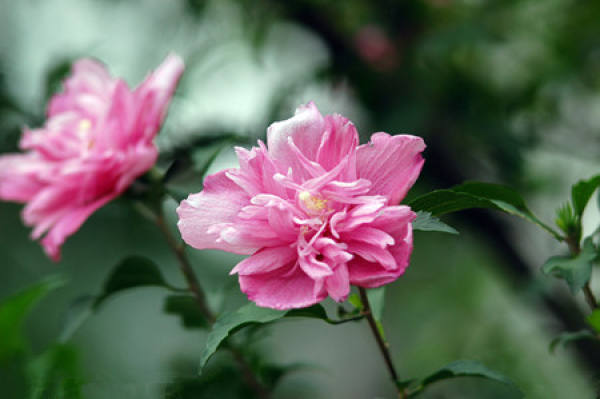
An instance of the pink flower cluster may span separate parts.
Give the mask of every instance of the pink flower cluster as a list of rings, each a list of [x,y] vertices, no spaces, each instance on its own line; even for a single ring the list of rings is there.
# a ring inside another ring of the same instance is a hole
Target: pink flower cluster
[[[412,249],[412,222],[416,216],[409,207],[398,205],[418,177],[424,161],[420,153],[426,148],[421,138],[408,135],[391,136],[385,133],[375,133],[368,144],[360,145],[357,131],[352,123],[340,115],[322,116],[313,103],[298,108],[294,117],[271,125],[268,130],[267,147],[261,142],[250,150],[236,148],[240,168],[224,170],[206,178],[203,191],[189,196],[178,208],[179,228],[184,240],[197,249],[213,248],[251,256],[240,262],[230,273],[238,274],[241,290],[258,305],[278,309],[300,308],[314,304],[329,296],[337,301],[345,300],[352,285],[369,288],[384,285],[397,279],[407,267]]]
[[[135,90],[131,90],[123,80],[112,78],[102,64],[90,59],[82,59],[74,64],[72,74],[64,83],[64,91],[51,99],[47,111],[48,119],[41,129],[25,130],[19,145],[25,153],[0,156],[0,199],[26,203],[22,216],[26,224],[33,227],[32,239],[42,238],[41,242],[47,254],[56,262],[60,257],[60,248],[67,237],[74,233],[93,212],[123,192],[139,176],[153,166],[157,158],[157,149],[152,141],[161,125],[169,102],[184,68],[183,60],[172,54]]]

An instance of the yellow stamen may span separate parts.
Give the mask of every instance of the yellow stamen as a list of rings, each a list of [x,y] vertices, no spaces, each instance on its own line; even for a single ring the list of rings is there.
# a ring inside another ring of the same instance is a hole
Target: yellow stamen
[[[315,212],[320,212],[324,210],[327,206],[327,200],[322,198],[318,196],[313,195],[307,191],[303,191],[299,193],[299,198],[304,204],[308,210]]]
[[[81,131],[86,131],[90,129],[92,125],[90,120],[88,119],[83,119],[79,122],[78,129]]]

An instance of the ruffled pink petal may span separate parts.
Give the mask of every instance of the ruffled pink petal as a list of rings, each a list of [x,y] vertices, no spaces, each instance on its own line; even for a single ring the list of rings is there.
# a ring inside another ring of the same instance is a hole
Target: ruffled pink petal
[[[34,154],[12,154],[8,155],[0,156],[0,199],[9,201],[24,202],[30,201],[44,187],[44,183],[40,176],[47,167],[46,163]]]
[[[104,113],[110,99],[114,85],[114,80],[107,71],[103,64],[91,59],[82,59],[73,64],[72,73],[66,80],[64,84],[64,91],[52,97],[48,105],[47,113],[49,117],[66,112],[73,112],[94,122]]]
[[[317,153],[323,134],[326,130],[327,124],[324,118],[320,113],[314,103],[311,102],[296,109],[294,117],[283,121],[273,123],[267,130],[267,143],[270,155],[276,160],[284,164],[292,165],[296,157],[289,146],[289,138],[306,158],[311,161],[316,161],[317,157]],[[283,171],[288,169],[284,166]]]
[[[254,274],[267,273],[289,264],[297,258],[297,254],[295,249],[289,246],[283,246],[281,247],[265,248],[258,251],[254,254],[237,264],[229,274],[249,275]]]
[[[355,257],[348,265],[350,284],[366,288],[374,288],[391,283],[403,274],[405,269],[400,268],[393,270],[389,270],[382,268],[379,264],[368,261],[360,257]]]
[[[179,218],[178,227],[184,241],[191,246],[198,249],[218,249],[241,254],[250,254],[256,251],[259,247],[253,247],[243,243],[237,243],[233,244],[222,239],[221,233],[236,221],[235,217],[242,208],[250,203],[250,199],[245,191],[228,178],[226,170],[209,176],[205,179],[203,192],[190,195],[186,200],[182,201],[177,210]]]
[[[78,230],[91,214],[115,197],[110,196],[101,199],[87,206],[74,209],[65,214],[57,221],[54,224],[45,237],[40,241],[47,255],[55,262],[59,261],[61,256],[60,249],[67,237],[68,237]]]
[[[346,300],[350,292],[350,284],[348,268],[345,264],[340,264],[334,271],[333,275],[326,278],[325,283],[325,287],[329,296],[337,302],[341,302]]]
[[[412,221],[416,215],[407,206],[395,206],[386,208],[371,226],[386,231],[394,240],[394,244],[384,248],[388,255],[382,255],[382,252],[377,252],[376,247],[364,248],[356,252],[357,256],[348,263],[351,283],[355,285],[367,288],[377,287],[392,282],[404,273],[409,264],[413,246],[412,239]],[[393,259],[395,264],[392,268],[389,260],[385,260],[389,256]],[[349,252],[355,246],[349,242]],[[384,256],[383,260],[380,256]]]
[[[368,144],[359,146],[357,152],[357,171],[358,177],[370,180],[372,184],[370,195],[385,195],[390,199],[389,204],[394,205],[401,201],[417,179],[424,162],[421,153],[425,148],[423,140],[419,137],[408,135],[391,136],[386,133],[375,133]]]
[[[346,118],[337,114],[325,116],[326,129],[323,133],[318,150],[316,159],[319,164],[327,170],[331,170],[337,165],[346,157],[350,157],[354,158],[354,154],[359,141],[358,133],[353,123]],[[354,180],[356,177],[355,167],[351,167],[347,169],[349,173],[343,177],[347,180]]]
[[[307,307],[323,300],[327,295],[326,291],[315,289],[317,283],[309,277],[298,267],[292,263],[287,266],[268,273],[248,275],[240,275],[239,280],[241,291],[245,293],[251,301],[254,301],[258,306],[272,308],[282,310]]]
[[[136,102],[143,111],[138,114],[138,118],[136,124],[136,131],[141,136],[134,136],[135,139],[143,139],[152,140],[157,131],[158,131],[166,113],[168,105],[174,93],[180,78],[184,70],[184,62],[180,57],[174,54],[170,54],[157,69],[153,71],[135,91]]]

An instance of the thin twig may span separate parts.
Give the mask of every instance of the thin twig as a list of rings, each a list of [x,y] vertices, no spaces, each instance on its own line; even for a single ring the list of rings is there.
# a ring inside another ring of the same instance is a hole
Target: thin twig
[[[190,290],[193,294],[199,309],[211,326],[215,323],[216,319],[215,315],[208,306],[204,292],[202,289],[190,263],[185,253],[185,247],[177,242],[171,233],[162,213],[155,214],[155,221],[159,229],[163,233],[168,245],[175,255],[178,261],[178,263]],[[260,382],[249,364],[244,358],[241,351],[230,343],[226,347],[232,354],[234,359],[238,364],[242,372],[244,378],[249,387],[255,392],[260,399],[269,399],[270,395],[266,387]]]
[[[359,287],[359,293],[363,307],[363,311],[368,321],[370,327],[385,361],[386,366],[397,390],[399,399],[404,399],[407,397],[404,389],[399,386],[399,377],[394,366],[388,346],[380,333],[376,320],[373,316],[372,312],[366,291],[364,288]]]
[[[184,252],[184,247],[176,242],[166,223],[163,215],[156,215],[156,221],[157,225],[163,234],[170,248],[174,253],[178,261],[178,263],[191,291],[195,297],[198,307],[202,314],[211,325],[215,322],[216,318],[208,306],[206,301],[206,297],[202,289]]]

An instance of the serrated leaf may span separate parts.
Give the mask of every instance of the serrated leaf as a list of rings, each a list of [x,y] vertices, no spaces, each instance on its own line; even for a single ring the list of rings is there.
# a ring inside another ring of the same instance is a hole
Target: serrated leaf
[[[27,344],[22,334],[22,326],[25,319],[35,304],[39,302],[42,298],[50,292],[64,285],[65,279],[60,276],[52,276],[37,283],[12,296],[5,299],[0,302],[0,363],[8,359],[27,348]]]
[[[595,309],[586,319],[587,321],[592,327],[596,332],[600,333],[600,309]]]
[[[245,326],[252,324],[262,324],[277,320],[285,316],[286,312],[267,308],[262,308],[250,303],[232,312],[225,313],[218,318],[215,323],[205,342],[205,346],[200,356],[199,373],[200,373],[210,358],[215,352],[221,344],[229,335],[234,333]]]
[[[574,257],[555,256],[548,259],[542,267],[543,273],[552,275],[556,277],[564,279],[567,283],[572,293],[575,293],[583,287],[590,279],[593,263],[596,257],[596,250],[592,240],[589,236],[585,241],[581,253]]]
[[[571,193],[572,200],[574,209],[577,215],[580,216],[582,215],[586,206],[594,192],[600,185],[600,175],[597,175],[587,180],[581,180],[572,186]]]
[[[434,216],[439,216],[444,214],[468,209],[479,208],[484,208],[498,210],[513,215],[518,216],[543,228],[559,240],[562,240],[562,236],[538,219],[528,208],[519,193],[509,187],[497,184],[477,182],[468,182],[448,189],[440,190],[436,190],[421,196],[407,203],[414,211],[422,211],[429,212]]]
[[[498,382],[509,386],[515,390],[515,393],[518,393],[519,397],[523,397],[522,393],[509,378],[497,372],[490,369],[481,363],[476,361],[468,360],[457,360],[443,367],[434,373],[423,379],[420,384],[419,389],[410,395],[409,397],[414,397],[421,393],[426,387],[438,381],[460,377],[475,377],[482,378]]]
[[[83,379],[79,369],[77,354],[73,348],[65,345],[55,345],[36,358],[28,367],[28,372],[30,383],[29,385],[30,389],[28,399],[60,398],[79,399],[83,397],[81,392],[83,383]]]
[[[165,300],[163,310],[168,314],[175,315],[180,317],[183,325],[186,328],[206,328],[210,325],[200,312],[198,308],[198,305],[194,297],[190,295],[170,295]]]
[[[423,211],[417,211],[417,217],[412,223],[412,230],[425,231],[442,232],[452,234],[459,234],[459,232],[450,226],[441,221],[440,219],[432,215],[431,212]]]
[[[575,341],[583,339],[595,339],[595,335],[588,330],[583,330],[575,332],[566,332],[562,333],[551,341],[549,348],[550,352],[554,352],[557,346],[564,346]]]
[[[128,289],[145,286],[160,286],[170,288],[169,284],[165,280],[157,265],[149,259],[139,256],[131,256],[120,262],[105,281],[102,292],[96,300],[94,304],[95,308],[99,307],[105,300],[115,294]]]

